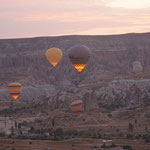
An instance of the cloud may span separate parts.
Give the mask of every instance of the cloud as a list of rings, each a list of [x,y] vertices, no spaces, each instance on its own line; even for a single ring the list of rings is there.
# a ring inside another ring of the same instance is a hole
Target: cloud
[[[111,1],[109,4],[108,2],[108,6],[112,7],[116,7],[131,8],[145,8],[150,7],[150,1],[148,0],[135,0],[137,1],[133,0],[115,0]]]
[[[114,0],[54,0],[23,0],[0,0],[1,5],[0,6],[0,21],[1,31],[0,38],[16,37],[41,36],[55,35],[70,34],[107,34],[131,32],[144,32],[149,31],[150,19],[150,9],[148,8],[136,9],[115,7],[110,7],[108,4],[116,1]],[[137,1],[133,0],[131,1]]]

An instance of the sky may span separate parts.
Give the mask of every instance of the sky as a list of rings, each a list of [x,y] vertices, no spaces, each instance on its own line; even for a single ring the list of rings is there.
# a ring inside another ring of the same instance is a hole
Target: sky
[[[53,36],[78,34],[81,35],[109,35],[114,34],[135,33],[150,32],[150,0],[0,0],[0,39],[11,38],[35,37],[38,36]]]

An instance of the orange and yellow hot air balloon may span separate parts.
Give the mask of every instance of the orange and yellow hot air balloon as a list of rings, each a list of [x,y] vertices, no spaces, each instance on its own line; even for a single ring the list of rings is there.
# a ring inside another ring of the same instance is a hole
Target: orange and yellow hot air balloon
[[[57,64],[58,64],[61,59],[63,54],[62,55],[62,51],[58,48],[51,48],[47,50],[45,54],[47,59],[49,62],[50,63],[51,63],[54,68]]]
[[[74,46],[69,49],[68,54],[70,60],[73,65],[77,70],[78,72],[82,72],[82,71],[85,67],[90,58],[91,53],[89,48],[87,46],[81,45],[76,45],[78,46]]]
[[[77,100],[71,103],[71,109],[74,114],[78,116],[79,116],[83,109],[83,102],[81,100]]]
[[[16,100],[22,91],[22,87],[20,83],[16,82],[12,82],[14,83],[10,83],[8,86],[8,91],[13,98],[14,99]]]

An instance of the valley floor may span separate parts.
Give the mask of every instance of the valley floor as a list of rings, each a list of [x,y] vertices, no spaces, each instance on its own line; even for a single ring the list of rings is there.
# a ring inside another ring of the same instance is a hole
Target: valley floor
[[[39,141],[33,140],[35,141],[27,140],[18,140],[0,139],[0,150],[11,150],[13,146],[14,148],[15,146],[16,150],[48,150],[48,148],[51,148],[53,150],[103,150],[102,145],[104,145],[104,140],[100,139],[101,140],[85,139],[77,139],[65,140],[56,142],[50,141],[46,140],[48,141],[37,140]],[[135,150],[149,150],[150,148],[150,144],[145,144],[144,141],[140,140],[131,140],[121,139],[123,140],[117,139],[115,139],[110,142],[105,141],[106,143],[105,142],[106,147],[110,147],[107,145],[111,145],[113,142],[116,146],[117,147],[107,148],[103,148],[106,150],[123,150],[123,148],[121,147],[129,145]]]

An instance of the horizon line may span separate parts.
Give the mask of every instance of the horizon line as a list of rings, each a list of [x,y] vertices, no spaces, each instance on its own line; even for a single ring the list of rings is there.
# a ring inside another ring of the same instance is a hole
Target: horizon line
[[[10,38],[0,38],[0,40],[14,40],[27,39],[42,38],[54,38],[61,37],[76,36],[118,36],[122,35],[135,34],[149,34],[150,32],[130,32],[128,33],[113,34],[100,34],[102,35],[98,34],[82,34],[84,35],[80,34],[68,34],[64,35],[66,34],[62,35],[55,35],[49,36],[51,35],[47,36],[36,36],[22,37],[16,37],[12,38],[14,37]]]

